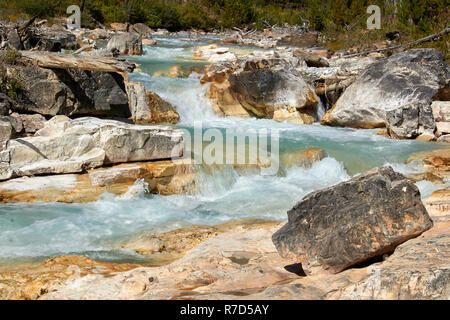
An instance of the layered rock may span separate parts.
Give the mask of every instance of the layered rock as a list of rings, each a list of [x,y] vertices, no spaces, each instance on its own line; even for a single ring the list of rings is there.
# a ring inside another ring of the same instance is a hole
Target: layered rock
[[[411,156],[407,161],[407,163],[414,161],[421,160],[426,171],[427,176],[437,177],[437,178],[441,184],[445,179],[450,179],[450,149],[440,149],[429,152],[422,152]],[[430,181],[430,178],[426,179]]]
[[[381,167],[370,171],[341,184],[315,192],[307,196],[292,209],[288,213],[288,223],[273,235],[273,241],[279,253],[284,257],[301,264],[304,270],[309,274],[326,272],[331,273],[338,273],[352,266],[392,251],[400,244],[419,235],[432,227],[433,223],[421,202],[420,194],[416,186],[399,174],[394,172],[391,167]]]
[[[142,41],[141,37],[138,33],[134,32],[124,32],[126,33],[121,33],[113,36],[109,41],[107,45],[107,49],[112,50],[118,50],[121,55],[142,55]]]
[[[84,174],[66,174],[38,177],[25,177],[13,179],[0,183],[0,202],[4,203],[23,202],[55,202],[78,203],[97,201],[106,193],[122,196],[135,192],[143,192],[168,195],[175,194],[184,194],[192,191],[195,185],[196,171],[194,167],[180,160],[165,160],[163,161],[128,163],[117,165],[110,167],[94,169]],[[141,185],[141,190],[137,185]]]
[[[360,128],[368,128],[383,127],[387,125],[387,112],[403,108],[413,108],[420,109],[420,106],[430,106],[435,96],[445,85],[446,81],[449,77],[448,67],[442,54],[434,49],[413,49],[390,57],[371,64],[359,77],[342,95],[334,106],[323,118],[322,123],[334,126],[344,126]],[[407,120],[403,122],[409,125],[411,121]]]
[[[154,92],[146,91],[144,86],[140,83],[136,82],[131,82],[127,84],[127,90],[129,97],[129,101],[132,121],[141,124],[149,124],[168,123],[175,124],[179,121],[180,117],[175,107],[168,102],[164,100]]]
[[[32,137],[10,140],[4,152],[5,162],[1,167],[2,171],[1,178],[3,180],[15,177],[46,174],[75,173],[109,164],[138,161],[158,160],[181,156],[183,152],[183,134],[181,130],[160,126],[138,126],[112,120],[103,120],[89,117],[72,120],[64,116],[57,116],[46,123],[44,128],[40,130]]]

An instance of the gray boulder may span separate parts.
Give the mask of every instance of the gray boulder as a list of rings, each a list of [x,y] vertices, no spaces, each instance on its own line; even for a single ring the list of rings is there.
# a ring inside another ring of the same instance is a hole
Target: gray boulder
[[[337,273],[357,264],[393,251],[400,244],[419,235],[432,227],[433,223],[421,201],[419,190],[414,184],[400,174],[393,171],[392,167],[380,167],[335,186],[312,193],[307,196],[292,209],[288,213],[288,223],[273,235],[272,239],[280,255],[300,263],[306,273]]]
[[[109,41],[107,45],[107,49],[112,50],[118,50],[121,55],[142,55],[142,41],[141,37],[138,33],[134,32],[125,32],[116,35],[112,37]]]
[[[344,92],[335,105],[325,116],[322,121],[323,124],[335,126],[344,126],[360,128],[366,128],[385,127],[387,123],[386,114],[390,111],[408,106],[425,105],[430,105],[438,92],[445,87],[449,72],[444,56],[439,51],[432,49],[415,49],[400,53],[374,63],[369,66],[349,88]]]
[[[386,112],[387,132],[392,138],[403,139],[413,139],[424,133],[433,135],[435,128],[435,123],[432,110],[430,105],[422,104],[417,104],[415,105],[410,105],[392,110]]]

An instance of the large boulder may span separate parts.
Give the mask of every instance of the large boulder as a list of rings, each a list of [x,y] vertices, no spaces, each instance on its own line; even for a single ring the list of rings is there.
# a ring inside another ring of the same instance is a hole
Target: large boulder
[[[128,99],[122,74],[111,72],[79,70],[74,68],[68,69],[51,69],[43,68],[31,66],[8,66],[11,75],[19,74],[20,91],[18,89],[17,102],[13,107],[14,111],[21,113],[37,113],[50,116],[59,115],[84,115],[129,117]]]
[[[301,74],[295,68],[303,63],[303,60],[293,57],[282,57],[274,55],[273,57],[252,57],[236,63],[228,63],[215,65],[208,67],[202,80],[203,83],[212,82],[208,90],[208,94],[216,111],[226,116],[252,117],[273,119],[280,122],[290,122],[302,124],[311,124],[316,120],[315,109],[319,100],[313,89],[304,81]]]
[[[69,31],[65,30],[57,30],[53,28],[37,27],[39,28],[33,28],[28,31],[22,42],[23,48],[21,49],[27,50],[31,50],[31,49],[43,51],[59,52],[62,49],[71,49],[78,48],[79,46],[75,35]]]
[[[419,104],[429,106],[438,92],[444,88],[449,77],[449,71],[443,55],[439,51],[432,49],[415,49],[400,53],[370,65],[359,77],[342,95],[334,106],[325,116],[322,121],[323,124],[335,126],[343,126],[359,128],[366,128],[385,127],[387,122],[386,115],[390,111],[406,107],[416,108]]]
[[[393,251],[395,247],[404,242],[419,235],[432,227],[433,223],[421,201],[420,194],[417,187],[411,182],[396,172],[390,167],[380,167],[335,186],[312,193],[306,197],[288,212],[288,223],[273,235],[272,239],[280,255],[302,264],[303,268],[307,274],[320,273],[337,273],[357,264]]]
[[[107,45],[107,49],[112,50],[118,50],[121,55],[141,55],[143,50],[142,45],[142,41],[141,37],[138,33],[134,32],[125,32],[116,35],[112,37],[109,41]]]
[[[71,120],[64,116],[56,116],[46,123],[44,128],[40,130],[32,137],[9,140],[5,151],[7,160],[3,167],[3,173],[0,177],[0,181],[14,177],[49,174],[73,173],[82,172],[87,169],[99,167],[103,165],[137,161],[161,160],[181,156],[183,152],[183,134],[181,130],[163,126],[146,126],[129,124],[113,120],[104,120],[88,117]]]

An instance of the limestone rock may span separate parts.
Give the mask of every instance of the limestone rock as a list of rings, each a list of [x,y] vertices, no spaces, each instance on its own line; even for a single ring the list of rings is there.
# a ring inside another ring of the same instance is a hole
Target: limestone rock
[[[180,130],[162,126],[146,126],[134,125],[112,120],[104,120],[88,117],[71,120],[63,116],[57,116],[46,123],[44,128],[37,131],[34,137],[9,140],[6,150],[9,154],[9,166],[15,177],[27,175],[73,173],[81,172],[87,169],[99,167],[105,164],[110,164],[137,161],[161,160],[181,156],[183,152],[183,134]]]
[[[129,24],[127,23],[111,23],[110,26],[111,29],[115,31],[127,32],[129,27]]]
[[[370,65],[359,77],[342,95],[332,109],[328,111],[322,121],[323,124],[335,126],[344,126],[360,128],[386,127],[386,112],[412,105],[424,105],[428,106],[432,103],[433,98],[445,83],[449,75],[448,67],[443,56],[439,51],[432,49],[413,49],[376,62]]]
[[[277,46],[290,46],[304,48],[308,48],[313,47],[317,44],[318,38],[318,33],[316,32],[311,32],[307,33],[292,34],[285,36],[277,42]]]
[[[142,40],[139,34],[134,32],[127,32],[125,33],[117,34],[110,39],[107,45],[107,49],[111,50],[115,49],[119,51],[121,55],[142,55]]]
[[[160,96],[153,92],[146,91],[144,86],[140,83],[136,82],[131,82],[127,84],[127,89],[129,96],[130,108],[132,115],[132,119],[135,123],[144,124],[150,124],[167,123],[176,124],[179,120],[179,115],[177,112],[175,107],[168,102],[162,99]]]
[[[450,122],[450,101],[434,101],[431,105],[431,107],[434,119],[437,122]]]
[[[407,161],[407,163],[418,160],[422,161],[427,173],[438,177],[443,180],[446,179],[450,179],[450,149],[439,149],[429,152],[422,152],[411,156]]]
[[[280,156],[280,161],[283,166],[288,168],[294,166],[304,167],[307,168],[311,167],[313,163],[322,160],[328,156],[325,150],[318,148],[309,148],[307,149],[290,153],[282,153]]]
[[[150,38],[151,40],[152,29],[145,24],[143,23],[137,23],[131,26],[131,31],[138,33],[141,37],[146,38]]]
[[[287,57],[276,56],[269,58],[254,57],[245,59],[236,63],[225,63],[209,66],[205,71],[205,75],[202,79],[202,83],[212,82],[208,89],[207,94],[212,101],[214,110],[224,116],[237,116],[245,118],[252,117],[273,119],[282,122],[286,121],[301,124],[312,124],[315,120],[315,108],[318,102],[318,98],[313,90],[303,79],[301,74],[294,68],[299,63],[299,59],[291,56]]]
[[[432,227],[433,223],[421,201],[419,192],[416,186],[399,174],[394,172],[391,167],[381,167],[370,171],[341,184],[312,193],[306,197],[288,212],[288,223],[273,235],[273,242],[282,256],[302,264],[304,270],[309,274],[326,272],[331,273],[337,273],[357,264],[392,251],[400,244],[419,235]]]
[[[5,120],[5,117],[1,117],[4,119],[0,119],[0,151],[4,149],[6,145],[6,144],[12,136],[13,132],[13,128],[10,122],[7,118]]]
[[[0,183],[0,202],[4,203],[23,202],[55,202],[78,203],[98,201],[105,192],[119,196],[123,196],[132,191],[137,180],[143,182],[149,193],[159,194],[160,188],[170,186],[165,194],[185,194],[194,188],[195,170],[191,165],[185,163],[181,160],[162,160],[164,161],[129,163],[117,165],[110,167],[93,169],[84,174],[66,174],[58,175],[16,178]],[[177,188],[174,187],[173,179],[177,179]],[[183,184],[180,184],[180,177],[184,177]]]

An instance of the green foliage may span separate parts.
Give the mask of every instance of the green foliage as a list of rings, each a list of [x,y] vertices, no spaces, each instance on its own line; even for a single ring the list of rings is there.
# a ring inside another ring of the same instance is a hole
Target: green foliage
[[[337,49],[342,43],[347,47],[370,41],[385,40],[386,32],[399,31],[403,42],[413,40],[442,30],[449,18],[448,1],[436,0],[273,0],[97,0],[86,0],[82,21],[83,26],[93,28],[97,26],[95,20],[107,25],[113,22],[145,23],[152,28],[165,28],[171,31],[194,28],[210,30],[216,28],[248,27],[261,29],[274,25],[282,26],[286,23],[290,25],[301,25],[307,20],[311,29],[320,31],[329,39],[335,40]],[[65,10],[69,4],[81,4],[81,0],[18,0],[14,1],[0,0],[0,8],[5,11],[4,16],[11,16],[11,19],[24,13],[41,17],[66,16]],[[367,7],[372,4],[380,6],[382,13],[382,30],[370,30],[366,29]],[[446,49],[446,41],[441,41],[438,45]]]
[[[23,88],[22,81],[22,80],[17,72],[13,72],[13,74],[6,77],[6,78],[2,79],[1,86],[1,92],[2,92],[9,96],[11,99],[16,100],[18,97]]]
[[[4,62],[4,63],[13,65],[16,64],[21,55],[20,51],[19,51],[15,49],[7,49],[3,51],[2,55]]]

